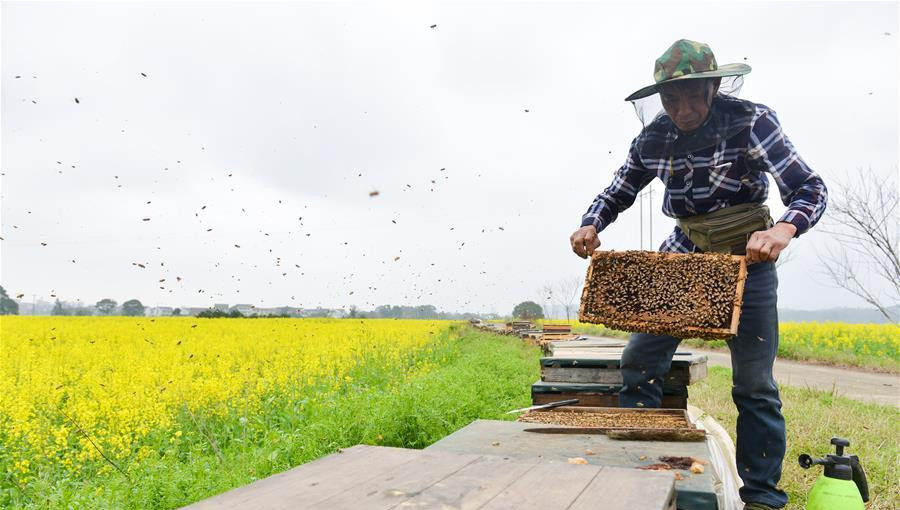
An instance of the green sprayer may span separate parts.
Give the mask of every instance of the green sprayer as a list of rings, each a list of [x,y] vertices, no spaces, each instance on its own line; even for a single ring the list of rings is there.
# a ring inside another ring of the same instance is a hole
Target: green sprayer
[[[806,454],[799,455],[798,462],[805,470],[815,465],[824,465],[824,473],[816,482],[808,495],[806,510],[864,510],[864,504],[869,498],[867,480],[859,459],[856,455],[845,456],[843,450],[851,444],[847,439],[833,437],[830,443],[836,447],[836,455],[829,454],[824,458],[818,459]]]

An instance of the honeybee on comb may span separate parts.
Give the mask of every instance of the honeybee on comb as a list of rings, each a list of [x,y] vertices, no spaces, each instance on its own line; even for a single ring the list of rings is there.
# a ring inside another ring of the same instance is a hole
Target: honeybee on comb
[[[601,323],[609,328],[655,334],[667,334],[680,338],[726,339],[736,334],[746,272],[744,257],[717,253],[685,254],[632,251],[619,252],[597,251],[592,256],[582,296],[580,318],[582,322]]]

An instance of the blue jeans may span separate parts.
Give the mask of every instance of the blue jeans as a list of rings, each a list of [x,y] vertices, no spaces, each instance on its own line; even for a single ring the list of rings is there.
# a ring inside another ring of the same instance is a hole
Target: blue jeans
[[[781,402],[772,370],[778,344],[777,289],[777,275],[773,262],[749,265],[738,332],[728,343],[731,353],[733,376],[732,398],[738,409],[736,456],[736,465],[744,484],[740,491],[741,498],[745,503],[756,502],[779,508],[787,504],[787,495],[776,487],[780,479],[786,443],[784,418],[781,413]],[[622,356],[621,369],[624,381],[619,397],[620,407],[661,407],[663,377],[670,369],[672,358],[681,339],[670,336],[636,333],[631,336]]]

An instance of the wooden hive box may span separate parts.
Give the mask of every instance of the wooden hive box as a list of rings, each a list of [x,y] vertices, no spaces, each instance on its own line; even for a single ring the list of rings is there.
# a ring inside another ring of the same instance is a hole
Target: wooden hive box
[[[566,334],[571,333],[571,324],[544,324],[542,327],[542,331],[545,333],[549,333]]]
[[[541,381],[555,383],[590,383],[620,385],[624,382],[621,371],[621,351],[602,354],[588,353],[541,357]],[[672,360],[670,370],[662,379],[664,384],[671,386],[685,386],[693,384],[707,377],[707,356],[676,352]]]
[[[547,404],[564,400],[575,399],[580,401],[572,407],[618,407],[618,395],[622,388],[621,384],[576,383],[572,382],[549,382],[538,380],[531,386],[532,401],[533,405]],[[688,396],[687,386],[674,386],[664,385],[661,404],[663,408],[676,409],[686,409]]]
[[[657,334],[667,334],[681,338],[728,339],[737,333],[747,271],[745,257],[713,253],[687,254],[635,251],[615,252],[609,251],[595,251],[591,258],[582,295],[579,318],[582,322],[597,323],[619,330]]]

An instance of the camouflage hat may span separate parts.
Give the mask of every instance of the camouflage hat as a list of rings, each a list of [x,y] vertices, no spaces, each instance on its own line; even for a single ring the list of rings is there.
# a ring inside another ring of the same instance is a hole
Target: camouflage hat
[[[718,66],[714,55],[708,44],[681,39],[671,45],[655,62],[654,78],[655,84],[644,87],[628,96],[625,100],[630,101],[643,98],[657,93],[659,85],[670,81],[690,79],[711,78],[742,75],[749,73],[751,69],[747,64],[729,64]]]

